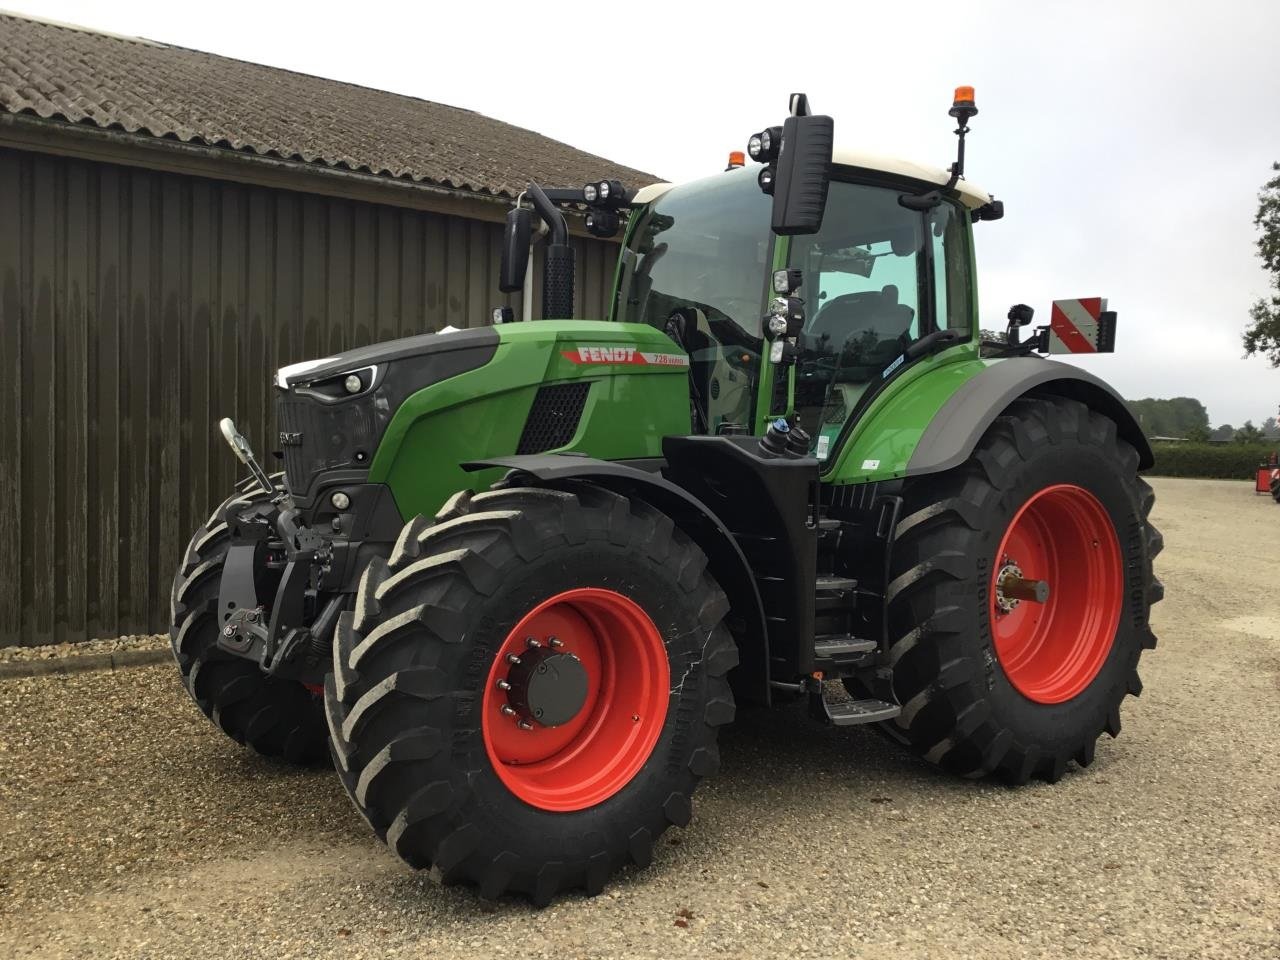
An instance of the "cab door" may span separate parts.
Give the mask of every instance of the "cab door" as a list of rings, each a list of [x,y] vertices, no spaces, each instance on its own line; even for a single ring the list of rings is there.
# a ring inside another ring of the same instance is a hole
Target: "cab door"
[[[907,357],[912,344],[935,330],[949,328],[961,331],[961,341],[971,338],[972,320],[968,216],[962,207],[945,201],[927,212],[910,210],[897,202],[905,188],[840,179],[831,183],[826,212],[820,232],[791,240],[786,263],[802,268],[806,321],[791,379],[791,408],[814,439],[813,454],[824,461],[833,457],[870,400],[917,359]]]

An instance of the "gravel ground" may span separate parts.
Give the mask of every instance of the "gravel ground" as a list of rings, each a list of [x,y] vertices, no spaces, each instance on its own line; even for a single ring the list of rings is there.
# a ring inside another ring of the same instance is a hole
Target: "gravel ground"
[[[53,644],[34,646],[16,646],[0,647],[0,663],[55,659],[77,656],[114,653],[126,651],[159,649],[168,646],[169,642],[167,635],[130,635],[111,639],[98,639],[85,642]]]
[[[700,791],[691,828],[667,834],[651,868],[618,878],[600,898],[569,897],[540,912],[515,899],[492,904],[408,870],[374,840],[329,773],[282,770],[239,749],[198,716],[168,667],[0,682],[0,956],[41,957],[671,957],[682,955],[866,957],[1280,957],[1280,755],[1280,552],[1275,548],[1280,508],[1236,482],[1157,480],[1156,519],[1169,544],[1158,565],[1169,591],[1155,618],[1161,645],[1144,659],[1145,695],[1126,704],[1122,738],[1101,743],[1093,767],[1070,771],[1060,784],[1015,788],[943,777],[866,729],[826,730],[797,711],[749,714],[723,734],[724,772]]]

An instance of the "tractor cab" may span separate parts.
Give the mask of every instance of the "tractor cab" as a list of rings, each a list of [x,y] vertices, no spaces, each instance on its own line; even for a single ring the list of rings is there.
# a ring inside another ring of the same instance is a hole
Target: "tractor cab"
[[[649,324],[663,330],[689,353],[694,432],[714,434],[762,433],[772,418],[793,414],[812,439],[812,450],[825,460],[843,430],[893,375],[906,368],[905,354],[929,334],[951,330],[945,346],[967,345],[956,356],[970,356],[976,331],[970,231],[973,211],[991,202],[986,194],[964,181],[957,194],[921,211],[898,202],[947,181],[945,171],[844,151],[835,152],[822,224],[816,232],[791,238],[771,230],[772,202],[749,167],[681,185],[658,184],[640,190],[620,262],[614,320]],[[771,364],[768,322],[774,267],[798,269],[804,322],[779,363]]]

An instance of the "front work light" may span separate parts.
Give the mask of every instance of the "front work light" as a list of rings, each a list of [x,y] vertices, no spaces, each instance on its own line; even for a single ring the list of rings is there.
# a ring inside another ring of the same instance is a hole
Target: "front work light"
[[[768,163],[777,158],[780,149],[782,137],[781,127],[770,127],[752,136],[748,143],[748,153],[756,162]]]
[[[359,393],[363,388],[363,383],[360,377],[355,374],[349,374],[344,381],[344,387],[348,393],[353,394]]]
[[[592,183],[584,186],[583,191],[583,196],[586,203],[591,204],[596,202],[599,196],[597,184]]]
[[[593,210],[586,215],[585,222],[586,229],[594,236],[608,238],[616,235],[620,226],[620,219],[617,213],[610,210]]]
[[[772,278],[773,291],[780,296],[788,296],[801,286],[802,278],[802,269],[793,267],[774,271]]]

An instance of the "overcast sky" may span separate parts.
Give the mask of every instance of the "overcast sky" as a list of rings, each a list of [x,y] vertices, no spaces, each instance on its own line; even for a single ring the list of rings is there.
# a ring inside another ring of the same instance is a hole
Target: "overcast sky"
[[[1240,338],[1249,305],[1267,289],[1254,247],[1256,194],[1280,155],[1280,0],[1086,2],[816,3],[523,3],[249,3],[221,0],[214,4],[0,0],[1,6],[38,16],[166,42],[466,107],[676,181],[715,173],[756,128],[781,121],[791,90],[806,91],[816,111],[833,114],[839,144],[945,166],[955,151],[948,109],[954,85],[974,84],[981,113],[972,123],[967,164],[969,178],[1006,202],[1005,220],[977,225],[983,326],[1002,329],[1009,304],[1028,302],[1047,323],[1051,299],[1101,294],[1120,315],[1116,354],[1083,362],[1129,397],[1190,395],[1205,401],[1213,424],[1263,420],[1280,406],[1280,373],[1260,359],[1243,360]]]

